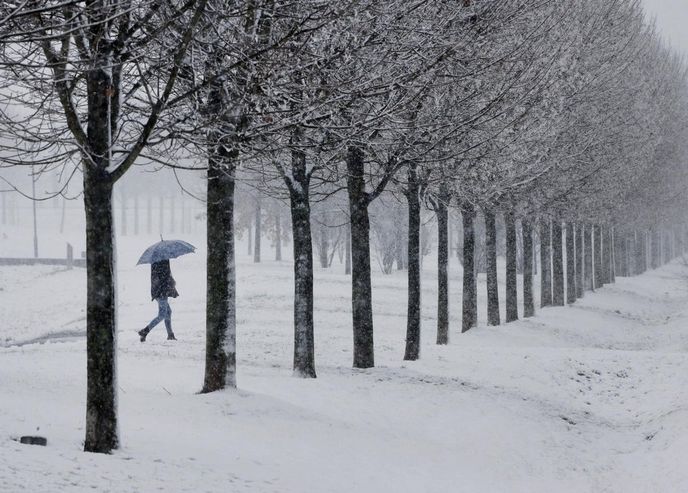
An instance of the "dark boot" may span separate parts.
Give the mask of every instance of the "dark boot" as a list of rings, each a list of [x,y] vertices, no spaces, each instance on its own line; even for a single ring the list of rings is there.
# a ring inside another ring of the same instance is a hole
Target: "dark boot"
[[[140,337],[140,341],[142,342],[145,342],[147,336],[150,331],[151,330],[147,327],[137,332]]]
[[[177,340],[174,334],[172,333],[170,334],[168,334],[167,340],[175,340],[175,341]]]

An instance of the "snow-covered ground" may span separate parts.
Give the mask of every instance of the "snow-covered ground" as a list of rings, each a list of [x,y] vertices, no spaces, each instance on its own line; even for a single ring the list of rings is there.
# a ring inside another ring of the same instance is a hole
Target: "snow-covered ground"
[[[205,250],[202,236],[178,236],[199,246],[198,253],[174,261],[172,268],[181,296],[172,303],[176,343],[166,341],[164,328],[158,326],[143,345],[135,333],[155,315],[155,304],[149,301],[149,269],[134,266],[137,256],[155,237],[119,238],[119,405],[122,448],[111,456],[82,453],[85,406],[85,271],[48,267],[0,267],[0,491],[227,492],[688,492],[688,376],[688,267],[679,262],[588,294],[574,306],[541,310],[534,319],[459,334],[460,289],[458,265],[452,264],[452,328],[450,346],[435,346],[435,277],[431,257],[425,261],[423,301],[423,342],[420,362],[402,362],[405,333],[405,273],[374,274],[376,369],[351,369],[350,283],[340,267],[316,271],[316,380],[303,380],[291,376],[292,336],[292,264],[268,260],[258,266],[238,255],[239,390],[200,396],[204,359]],[[35,433],[48,437],[48,447],[20,445],[12,438]],[[11,249],[7,239],[0,249]]]

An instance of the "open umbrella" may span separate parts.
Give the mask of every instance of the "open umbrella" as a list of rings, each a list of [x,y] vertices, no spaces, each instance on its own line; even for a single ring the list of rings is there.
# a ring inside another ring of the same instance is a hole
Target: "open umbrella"
[[[195,251],[195,247],[187,242],[180,240],[163,240],[147,248],[141,256],[136,265],[145,264],[150,264],[178,257]]]

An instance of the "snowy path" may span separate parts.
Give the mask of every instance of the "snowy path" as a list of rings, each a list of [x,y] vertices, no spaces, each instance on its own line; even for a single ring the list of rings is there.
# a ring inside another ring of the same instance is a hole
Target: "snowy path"
[[[53,301],[26,316],[19,303],[3,304],[1,340],[11,347],[0,347],[0,492],[112,491],[409,492],[479,491],[500,492],[688,492],[688,475],[682,462],[688,447],[688,267],[676,264],[605,288],[570,307],[541,310],[536,318],[499,327],[482,327],[461,336],[454,331],[449,347],[434,346],[433,279],[425,279],[422,359],[412,364],[401,361],[405,332],[404,284],[402,275],[375,279],[377,369],[352,371],[347,277],[319,271],[316,281],[317,381],[291,378],[291,277],[289,264],[240,265],[239,391],[197,396],[203,373],[203,292],[189,290],[204,276],[198,258],[175,271],[180,286],[188,288],[173,305],[179,345],[164,341],[164,330],[156,329],[146,344],[140,344],[134,331],[152,315],[140,269],[120,271],[120,407],[123,448],[111,457],[81,453],[85,391],[85,344],[81,338],[50,341],[57,334],[75,336],[83,326],[80,301],[83,272],[4,271],[0,287],[16,295],[56,293]],[[37,431],[49,438],[48,448],[22,446],[10,438]],[[37,319],[52,323],[55,329],[29,331]],[[35,337],[47,339],[44,344],[15,344]]]

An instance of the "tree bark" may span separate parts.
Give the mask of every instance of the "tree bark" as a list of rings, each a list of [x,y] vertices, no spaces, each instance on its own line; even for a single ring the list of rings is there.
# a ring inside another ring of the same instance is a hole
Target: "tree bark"
[[[593,227],[590,225],[585,225],[584,230],[584,259],[585,263],[584,268],[584,283],[585,289],[594,291],[594,274],[593,233],[592,234]]]
[[[612,282],[612,241],[611,228],[605,225],[602,229],[602,260],[603,264],[602,269],[602,284],[608,284]]]
[[[292,177],[295,184],[290,187],[290,194],[293,236],[295,286],[294,309],[294,362],[293,369],[296,376],[307,378],[315,378],[313,299],[313,255],[310,200],[309,201],[310,178],[307,172],[305,154],[299,150],[292,150]]]
[[[509,212],[504,213],[506,241],[506,295],[505,299],[506,307],[506,323],[518,320],[517,278],[517,239],[515,219],[513,213]]]
[[[526,219],[522,219],[523,255],[523,317],[531,317],[535,315],[533,288],[533,267],[534,263],[532,226],[530,220]]]
[[[84,163],[84,197],[86,221],[87,307],[86,319],[87,329],[87,401],[85,451],[90,452],[108,453],[119,447],[117,412],[116,352],[116,301],[114,240],[115,236],[113,216],[112,191],[112,182],[105,168],[96,168],[89,163]]]
[[[602,239],[601,226],[597,225],[593,225],[594,245],[594,282],[595,288],[599,288],[603,286],[603,271],[602,248]]]
[[[209,156],[207,186],[207,259],[206,342],[206,354],[203,393],[213,392],[229,387],[236,387],[236,285],[234,231],[234,204],[236,153],[229,154],[221,146],[211,143],[209,147]]]
[[[256,200],[255,211],[255,226],[254,231],[255,235],[254,240],[254,250],[253,255],[254,259],[254,263],[261,263],[261,248],[262,226],[262,201],[259,195]]]
[[[551,227],[550,220],[544,217],[540,219],[540,251],[541,293],[541,307],[552,306],[552,274],[551,251]]]
[[[449,336],[449,292],[448,271],[449,249],[449,222],[447,205],[448,199],[448,194],[443,186],[441,188],[440,195],[436,207],[436,212],[438,224],[438,307],[437,330],[437,338],[436,342],[441,345],[448,344]]]
[[[574,223],[570,221],[566,223],[566,283],[567,303],[571,304],[575,302],[577,298],[576,291],[576,269],[575,234]]]
[[[417,164],[411,163],[408,167],[408,179],[406,195],[408,204],[408,289],[406,345],[405,349],[404,360],[417,360],[420,355],[421,289],[420,282],[421,257],[420,248],[420,186],[417,173]]]
[[[353,364],[354,368],[368,368],[374,366],[374,350],[370,253],[370,226],[368,210],[370,202],[369,196],[365,189],[363,150],[356,146],[349,146],[347,154],[347,186],[349,198],[351,235],[352,269],[352,308],[354,345]]]
[[[475,208],[470,204],[464,204],[462,208],[463,238],[463,281],[462,304],[462,332],[466,332],[473,327],[477,326],[477,293],[475,259]]]
[[[492,211],[484,210],[485,226],[486,252],[487,288],[487,309],[488,325],[496,326],[500,324],[499,302],[497,274],[497,263],[496,248],[497,236],[495,215]]]
[[[584,291],[584,230],[582,222],[575,224],[575,264],[576,298],[582,298]]]
[[[275,261],[282,261],[282,237],[281,218],[281,214],[278,212],[275,216]]]
[[[352,262],[351,258],[352,254],[351,249],[351,226],[350,222],[345,225],[346,230],[345,233],[345,275],[351,275],[352,269]]]
[[[112,136],[115,130],[112,126],[111,101],[112,73],[103,68],[110,62],[109,54],[97,53],[104,58],[97,60],[96,67],[89,71],[87,77],[88,108],[87,147],[88,156],[83,156],[83,182],[86,225],[87,298],[86,315],[87,394],[84,450],[88,452],[108,453],[119,446],[117,411],[117,377],[116,373],[117,327],[115,244],[115,233],[113,211],[113,179],[109,172]]]
[[[555,219],[552,223],[552,289],[553,295],[552,302],[554,306],[565,306],[565,301],[564,270],[563,257],[562,232],[562,224],[559,219]]]

